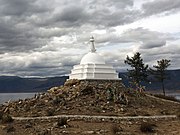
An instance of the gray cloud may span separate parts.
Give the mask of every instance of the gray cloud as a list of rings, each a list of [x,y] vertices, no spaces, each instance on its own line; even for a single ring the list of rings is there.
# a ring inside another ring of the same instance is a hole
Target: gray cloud
[[[180,11],[180,1],[178,0],[154,0],[155,1],[148,2],[143,4],[142,7],[144,11],[144,13],[147,17],[147,15],[151,15],[163,13],[169,13],[177,11]]]
[[[117,69],[121,71],[127,69],[126,65],[124,65],[124,60],[127,55],[131,56],[136,52],[140,52],[145,62],[151,66],[158,62],[157,61],[157,60],[164,59],[170,59],[172,63],[171,67],[169,68],[174,69],[176,69],[180,67],[179,63],[180,55],[179,56],[180,47],[176,38],[174,38],[171,34],[167,33],[163,33],[147,30],[149,29],[140,28],[136,28],[138,29],[130,29],[121,34],[119,39],[119,43],[120,44],[116,43],[117,46],[124,46],[126,42],[127,43],[131,43],[131,47],[126,48],[122,49],[121,48],[116,51],[115,49],[112,53],[109,49],[109,52],[103,53],[103,55],[108,61],[108,63],[112,63],[116,68]],[[171,41],[172,41],[176,42],[172,44]]]
[[[84,22],[89,19],[89,16],[83,8],[78,6],[79,5],[71,5],[73,6],[69,6],[63,9],[62,12],[59,13],[54,15],[53,18],[54,20],[52,21],[55,21],[59,23],[63,26],[77,26],[75,27],[82,25],[82,23],[86,23]]]
[[[161,40],[163,41],[159,40],[154,40],[150,39],[153,41],[144,42],[141,48],[144,49],[149,49],[153,48],[160,47],[164,46],[166,43],[166,41]]]
[[[89,33],[92,31],[91,26],[95,29],[99,27],[105,28],[125,24],[134,21],[136,17],[133,16],[137,13],[137,11],[126,9],[128,7],[133,5],[133,0],[121,1],[114,0],[110,2],[106,0],[100,1],[79,1],[75,2],[71,1],[50,1],[36,0],[5,0],[0,0],[0,41],[1,53],[5,52],[18,51],[20,52],[25,51],[33,50],[40,47],[45,45],[47,41],[48,42],[55,36],[60,37],[64,35],[68,35],[74,32],[77,33],[83,33],[85,28],[87,33]]]
[[[122,34],[121,39],[125,40],[127,42],[138,42],[140,46],[141,49],[149,49],[153,48],[160,47],[164,46],[166,43],[166,41],[173,40],[175,40],[175,38],[171,36],[171,34],[166,33],[162,33],[154,31],[149,31],[151,30],[146,29],[139,27],[141,28],[131,29],[130,29]]]
[[[134,0],[98,0],[82,0],[78,1],[70,0],[59,0],[61,1],[53,0],[49,1],[41,0],[0,0],[0,74],[11,74],[25,76],[45,76],[58,75],[70,73],[70,70],[74,64],[78,64],[82,56],[88,49],[88,40],[92,33],[96,37],[97,48],[103,48],[114,47],[119,48],[114,52],[108,52],[109,50],[102,51],[102,53],[109,63],[113,64],[117,69],[126,67],[121,66],[125,57],[129,52],[133,52],[133,48],[131,47],[121,51],[119,46],[124,46],[124,44],[137,44],[139,50],[146,53],[147,49],[152,49],[154,53],[153,54],[157,53],[159,48],[163,48],[167,46],[169,41],[175,40],[170,34],[157,32],[142,28],[130,29],[121,34],[116,33],[115,27],[128,24],[151,15],[177,10],[178,10],[179,1],[174,1],[173,4],[168,4],[171,0],[144,3],[141,10],[134,8]],[[96,30],[104,30],[105,34],[93,32]],[[179,57],[179,55],[173,55],[172,58]],[[168,52],[164,51],[164,52],[167,57]],[[163,5],[163,7],[156,5]]]
[[[1,14],[8,16],[17,16],[15,17],[24,16],[29,16],[33,14],[34,13],[42,13],[47,11],[48,10],[49,10],[48,6],[43,6],[46,4],[42,3],[43,4],[37,3],[42,1],[38,0],[40,1],[32,0],[9,0],[3,1],[5,0],[0,0],[1,5],[0,8],[1,6],[0,12],[1,10]]]

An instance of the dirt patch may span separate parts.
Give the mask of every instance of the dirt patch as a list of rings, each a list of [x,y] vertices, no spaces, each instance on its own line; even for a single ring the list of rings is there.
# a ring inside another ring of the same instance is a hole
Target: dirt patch
[[[146,134],[149,132],[142,132],[141,129],[142,123],[148,122],[156,126],[153,127],[153,133],[160,135],[180,134],[180,128],[179,130],[180,125],[180,121],[176,120],[150,120],[146,121],[140,120],[126,121],[122,121],[118,123],[106,122],[92,122],[86,121],[68,120],[68,125],[58,126],[57,125],[58,120],[29,120],[27,121],[14,121],[13,123],[7,124],[1,124],[0,127],[0,131],[1,135],[13,134],[14,135],[24,135],[24,133],[28,134],[39,135],[62,135],[60,134],[76,135],[98,134],[107,135],[119,134],[126,135],[133,135]]]

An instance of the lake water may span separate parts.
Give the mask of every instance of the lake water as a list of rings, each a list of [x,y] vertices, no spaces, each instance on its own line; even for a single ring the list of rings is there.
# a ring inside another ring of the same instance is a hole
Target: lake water
[[[1,104],[10,100],[13,101],[15,100],[28,98],[35,97],[33,96],[37,93],[0,93],[0,104]]]
[[[0,104],[1,104],[10,100],[12,101],[15,100],[28,98],[35,97],[33,96],[37,93],[0,93]],[[180,93],[172,93],[167,95],[171,95],[178,99],[180,99]]]
[[[168,93],[167,95],[172,96],[176,97],[175,98],[180,100],[180,93]]]
[[[180,94],[176,96],[175,95],[176,99],[179,99],[180,101]]]

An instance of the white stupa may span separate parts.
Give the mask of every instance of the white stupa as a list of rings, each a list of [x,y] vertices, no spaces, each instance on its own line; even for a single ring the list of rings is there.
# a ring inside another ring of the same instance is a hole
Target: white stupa
[[[122,79],[118,78],[118,73],[116,73],[116,72],[112,65],[106,64],[104,60],[96,51],[94,44],[94,39],[93,36],[90,40],[91,45],[90,52],[83,56],[79,65],[75,65],[71,71],[71,73],[69,79],[87,80],[120,80]]]

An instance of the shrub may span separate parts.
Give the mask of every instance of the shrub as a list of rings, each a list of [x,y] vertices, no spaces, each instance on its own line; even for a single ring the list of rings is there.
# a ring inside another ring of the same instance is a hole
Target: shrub
[[[102,111],[101,108],[97,107],[94,108],[97,113],[100,113]]]
[[[148,133],[152,133],[156,130],[153,128],[157,126],[156,125],[151,123],[144,122],[142,123],[140,128],[141,132]]]
[[[180,113],[177,115],[178,119],[180,119]]]
[[[0,120],[1,120],[3,116],[3,112],[1,110],[0,112]]]
[[[37,134],[38,135],[51,135],[51,130],[47,129],[46,129],[42,131]]]
[[[132,112],[131,113],[130,111],[129,116],[138,116],[138,113],[134,111]]]
[[[15,130],[15,128],[11,125],[7,125],[6,129],[5,127],[7,133],[12,132],[16,131]]]
[[[114,90],[112,88],[108,87],[107,90],[107,100],[109,101],[113,101],[114,99]]]
[[[60,127],[66,125],[68,125],[67,120],[67,118],[59,118],[57,122],[57,126]]]
[[[47,116],[53,116],[55,112],[55,110],[53,109],[48,109],[46,112]]]
[[[27,121],[27,122],[24,126],[25,130],[27,128],[32,128],[33,126],[33,124],[29,121]]]
[[[177,112],[177,116],[180,120],[180,108]]]
[[[57,96],[53,98],[53,104],[55,105],[59,104],[62,100],[63,99],[59,96]]]
[[[89,86],[87,86],[81,90],[81,95],[87,95],[94,94],[93,87]]]
[[[11,116],[7,114],[6,114],[2,116],[2,123],[8,123],[13,122],[13,120]]]
[[[119,134],[122,130],[123,132],[122,128],[116,125],[112,125],[111,130],[114,135],[117,134]]]

